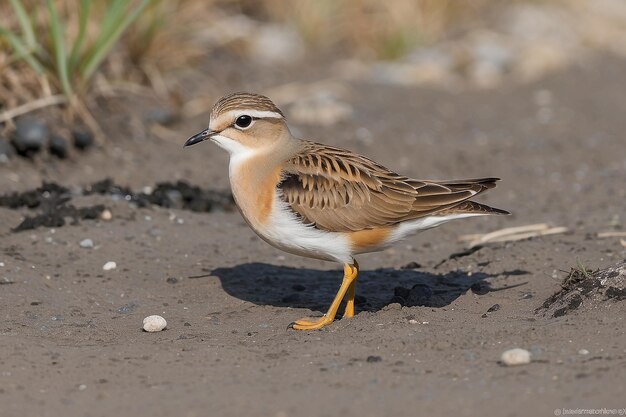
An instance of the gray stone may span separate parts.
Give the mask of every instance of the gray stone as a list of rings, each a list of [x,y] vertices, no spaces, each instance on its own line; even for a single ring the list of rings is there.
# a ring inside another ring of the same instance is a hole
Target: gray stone
[[[92,133],[86,130],[82,129],[77,129],[72,132],[73,138],[73,142],[75,147],[80,150],[85,150],[94,145],[94,137]]]
[[[87,238],[85,239],[84,239],[79,243],[80,247],[85,248],[92,248],[94,247],[94,243],[92,239]]]
[[[172,208],[176,208],[181,209],[183,206],[183,196],[181,192],[177,190],[173,189],[171,189],[166,191],[166,195],[169,201],[169,207]]]
[[[53,134],[50,139],[49,146],[48,148],[50,153],[51,154],[59,158],[64,159],[68,156],[68,144],[65,138],[55,134]]]
[[[49,133],[47,125],[43,120],[34,118],[29,116],[25,116],[16,120],[16,129],[12,138],[12,142],[16,150],[20,155],[27,156],[31,156],[41,150],[47,143],[49,139]]]

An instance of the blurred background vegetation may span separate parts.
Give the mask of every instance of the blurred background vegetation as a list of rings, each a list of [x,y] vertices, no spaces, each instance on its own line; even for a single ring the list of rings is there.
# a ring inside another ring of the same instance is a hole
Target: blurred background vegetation
[[[0,3],[0,122],[5,130],[12,128],[15,117],[49,106],[63,110],[60,116],[67,124],[78,120],[100,135],[96,100],[126,94],[156,98],[167,106],[169,116],[192,117],[206,111],[217,96],[231,89],[270,89],[281,103],[288,105],[294,101],[293,86],[278,88],[287,82],[338,79],[409,85],[427,84],[447,89],[496,87],[503,82],[526,82],[583,59],[590,52],[601,50],[626,56],[626,2],[615,0],[520,0],[503,3],[495,0],[397,0],[386,2],[374,0],[305,0],[288,2],[276,0],[7,0]],[[350,114],[342,104],[331,109],[327,123],[333,123],[337,114]],[[325,85],[331,96],[341,96],[340,89]],[[313,94],[324,86],[306,90]]]

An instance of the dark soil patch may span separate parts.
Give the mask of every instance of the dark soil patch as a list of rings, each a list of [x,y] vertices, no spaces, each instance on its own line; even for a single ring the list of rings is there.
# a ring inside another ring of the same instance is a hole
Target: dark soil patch
[[[71,225],[78,225],[80,220],[93,220],[99,218],[102,213],[105,209],[105,205],[97,205],[88,207],[76,208],[75,206],[63,204],[59,206],[47,206],[42,213],[32,216],[28,216],[16,227],[11,230],[14,232],[18,232],[35,229],[39,227],[47,227],[56,228],[64,226],[67,218],[71,218]]]
[[[158,183],[150,193],[140,192],[134,192],[129,188],[115,184],[111,179],[105,179],[85,188],[84,195],[94,194],[109,195],[115,198],[124,199],[135,204],[140,207],[155,205],[168,208],[174,208],[202,212],[208,212],[216,210],[230,211],[234,209],[234,201],[230,192],[226,191],[208,190],[180,181],[173,183],[166,182]]]
[[[225,191],[205,190],[182,181],[174,183],[158,183],[152,192],[133,192],[130,188],[118,185],[108,178],[74,192],[67,188],[57,184],[44,182],[42,186],[35,189],[19,193],[13,193],[0,196],[0,207],[6,207],[10,209],[18,209],[25,208],[33,210],[40,210],[38,214],[26,217],[21,223],[12,229],[13,233],[40,227],[61,227],[65,225],[67,218],[71,219],[71,224],[76,225],[81,220],[91,220],[99,218],[106,208],[103,204],[78,208],[69,203],[75,197],[97,194],[110,196],[115,200],[124,200],[138,207],[148,207],[152,205],[202,212],[209,212],[215,210],[231,211],[234,207],[234,202],[230,193]]]
[[[40,227],[60,227],[65,225],[67,217],[71,219],[72,224],[78,224],[79,220],[98,218],[105,209],[104,205],[96,205],[89,207],[84,207],[78,208],[68,203],[73,198],[69,189],[54,183],[44,183],[40,188],[20,193],[14,193],[7,195],[0,196],[0,206],[7,207],[11,209],[27,208],[30,209],[39,209],[41,212],[33,216],[27,216],[19,225],[12,229],[13,232],[17,232],[34,229]]]
[[[626,261],[622,261],[616,265],[602,270],[593,271],[583,267],[572,268],[562,283],[562,289],[548,298],[536,312],[555,317],[561,317],[584,306],[593,307],[608,301],[623,301],[626,297]]]

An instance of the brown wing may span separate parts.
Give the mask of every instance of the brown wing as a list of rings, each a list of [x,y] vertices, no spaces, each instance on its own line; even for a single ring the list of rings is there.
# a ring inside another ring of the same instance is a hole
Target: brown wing
[[[356,231],[393,225],[403,221],[422,217],[452,207],[489,188],[494,188],[496,179],[492,178],[443,182],[414,180],[397,174],[367,158],[348,151],[311,142],[305,142],[304,149],[285,164],[282,174],[283,179],[279,186],[283,199],[305,222],[323,230],[340,231]]]

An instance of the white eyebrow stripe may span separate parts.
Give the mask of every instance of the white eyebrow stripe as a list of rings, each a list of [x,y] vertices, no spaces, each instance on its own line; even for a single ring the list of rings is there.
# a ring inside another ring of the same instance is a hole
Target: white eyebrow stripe
[[[245,115],[250,116],[254,118],[272,118],[283,119],[283,116],[279,113],[271,111],[264,111],[254,110],[250,109],[250,110],[239,109],[237,110],[232,110],[223,114],[220,118],[225,117],[228,119],[232,118],[235,119],[240,116]]]

